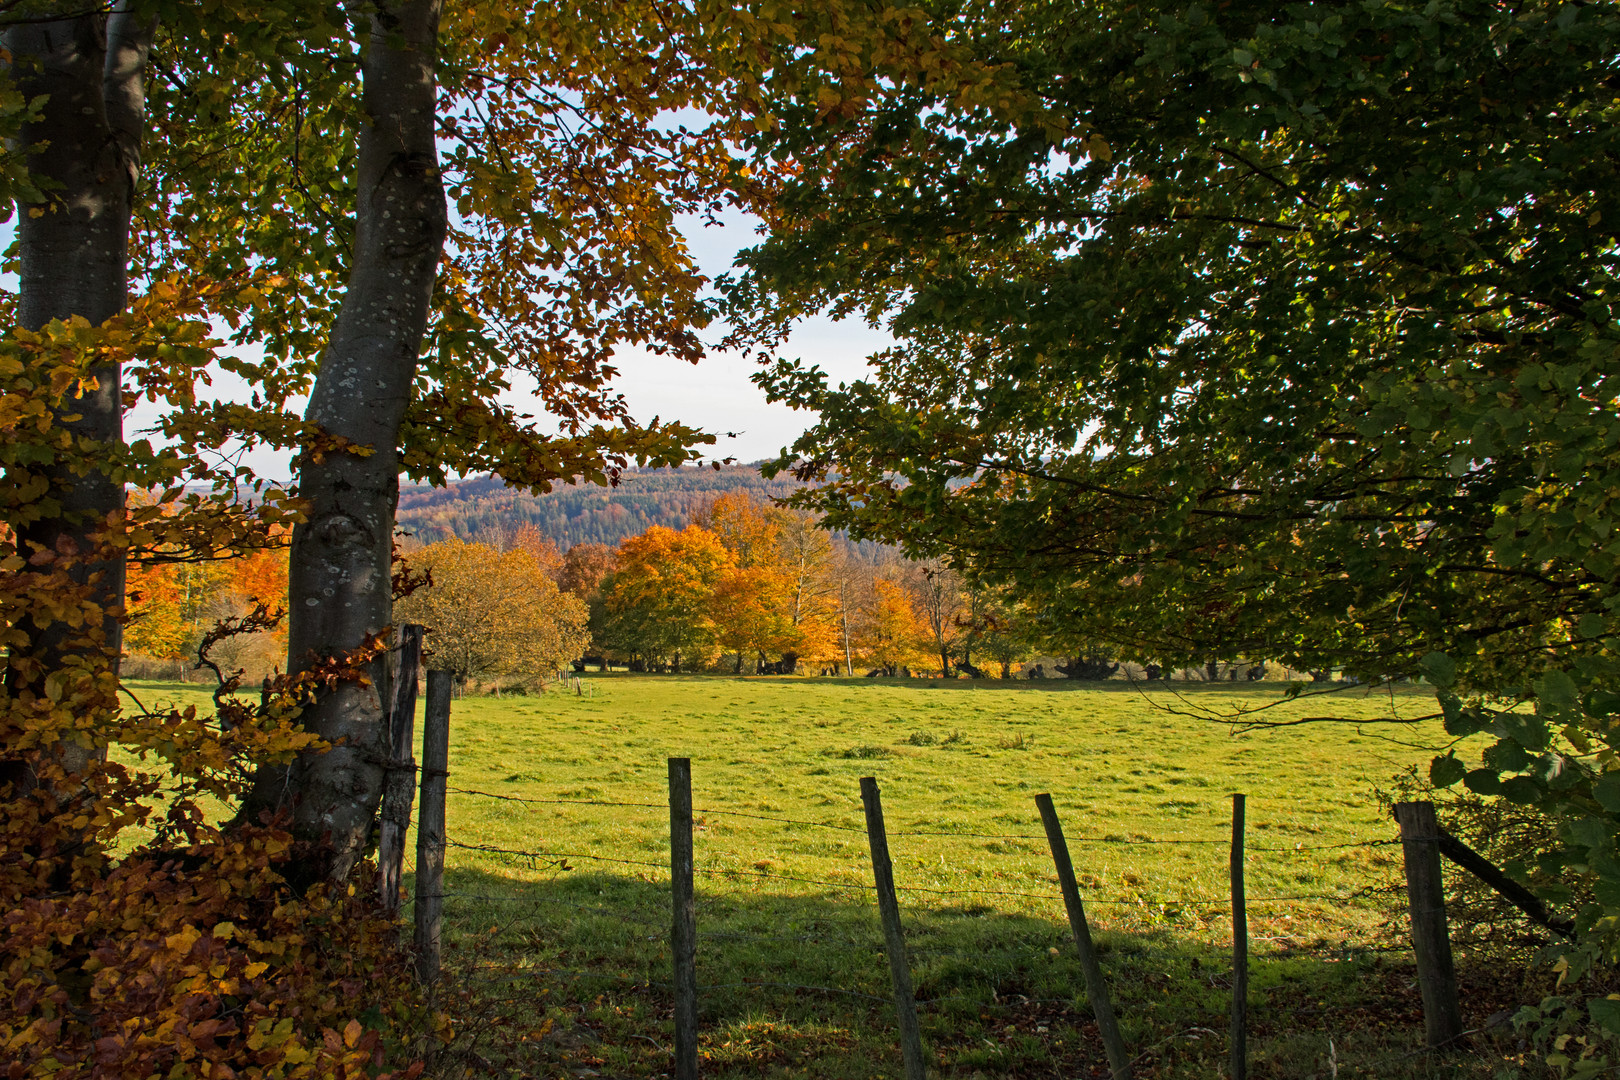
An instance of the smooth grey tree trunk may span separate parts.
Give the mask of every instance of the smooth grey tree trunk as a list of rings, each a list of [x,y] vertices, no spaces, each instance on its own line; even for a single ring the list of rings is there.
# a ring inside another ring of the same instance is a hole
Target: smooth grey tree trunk
[[[16,231],[19,260],[18,324],[32,330],[77,316],[96,326],[125,309],[128,299],[128,235],[145,121],[143,75],[155,22],[134,3],[124,3],[108,14],[64,4],[81,13],[55,20],[20,23],[5,31],[11,74],[25,99],[44,98],[41,115],[19,133],[30,175],[44,193],[44,201],[19,206]],[[125,498],[122,484],[98,469],[78,476],[68,462],[42,468],[60,502],[60,513],[21,526],[18,534],[24,551],[34,548],[90,550],[96,532],[121,529]],[[114,363],[93,369],[98,388],[67,406],[81,418],[62,424],[75,435],[108,444],[122,443],[121,371]],[[83,563],[72,570],[76,581],[93,584],[92,596],[107,613],[103,625],[105,662],[116,670],[121,650],[126,561],[120,557]],[[13,691],[56,667],[66,627],[51,624],[27,626],[31,644],[15,652],[6,674]],[[60,746],[57,760],[71,775],[105,752],[99,748]],[[24,762],[9,760],[0,765],[0,778],[31,782]]]
[[[319,658],[349,654],[392,623],[391,553],[398,484],[400,430],[411,395],[448,223],[435,139],[438,0],[382,0],[368,17],[369,33],[361,65],[364,110],[369,119],[359,138],[356,230],[348,288],[321,363],[306,415],[324,434],[373,450],[366,456],[328,447],[300,458],[299,493],[309,504],[307,521],[294,530],[290,560],[289,669],[304,670]],[[388,665],[384,656],[368,664],[369,686],[351,678],[324,692],[302,715],[304,725],[334,744],[329,752],[302,757],[291,769],[261,776],[246,811],[291,805],[295,837],[321,845],[321,856],[305,867],[306,877],[345,880],[365,851],[383,790],[387,753],[384,699],[388,689]]]

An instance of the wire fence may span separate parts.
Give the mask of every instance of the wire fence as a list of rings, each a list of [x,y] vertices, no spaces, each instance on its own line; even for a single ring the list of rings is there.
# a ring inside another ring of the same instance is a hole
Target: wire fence
[[[584,903],[569,897],[538,895],[532,885],[520,894],[446,889],[441,894],[452,916],[474,920],[482,904],[504,913],[505,931],[534,922],[592,919],[600,951],[611,951],[612,942],[639,947],[643,970],[633,972],[528,964],[493,973],[465,973],[490,984],[542,980],[570,985],[613,986],[625,993],[673,993],[668,957],[661,951],[670,941],[671,913],[667,903]],[[1084,988],[1074,976],[1062,997],[1016,994],[1008,1001],[995,997],[996,978],[1015,975],[1034,961],[1064,949],[1063,923],[1050,921],[1041,940],[1031,940],[1031,930],[965,946],[943,941],[925,919],[953,899],[980,907],[1004,899],[1047,905],[1061,918],[1063,896],[1057,890],[972,884],[949,886],[901,883],[894,890],[909,901],[913,924],[906,932],[906,952],[924,969],[943,963],[972,963],[979,987],[921,996],[915,1005],[928,1011],[956,1003],[991,1010],[1047,1004],[1082,1011]],[[893,1005],[893,996],[882,992],[884,941],[868,921],[869,934],[853,933],[847,922],[837,928],[789,932],[757,932],[743,928],[697,929],[707,966],[725,970],[724,952],[740,948],[781,950],[792,957],[786,968],[806,967],[805,949],[838,955],[819,966],[835,970],[864,962],[868,978],[865,986],[827,985],[762,972],[759,976],[698,983],[698,993],[776,991],[864,1002],[875,1008]],[[527,847],[446,837],[445,848],[559,875],[584,866],[633,872],[643,884],[669,888],[670,861],[568,847]],[[744,865],[718,865],[700,860],[691,867],[695,877],[716,883],[749,881],[776,886],[869,895],[877,888],[871,878],[807,875],[753,867],[748,852],[730,852],[724,857]],[[1231,897],[1208,895],[1106,895],[1090,889],[1082,898],[1086,907],[1188,913],[1205,920],[1231,910]],[[447,793],[461,799],[508,803],[528,807],[582,807],[607,811],[669,811],[669,803],[602,798],[540,797],[450,786]],[[1247,907],[1304,914],[1303,904],[1350,905],[1380,899],[1390,887],[1370,883],[1359,888],[1328,891],[1276,891],[1246,898]],[[815,817],[775,814],[718,806],[692,808],[700,820],[727,819],[846,835],[867,833],[867,826]],[[1399,838],[1375,837],[1351,842],[1249,845],[1252,854],[1303,861],[1315,872],[1327,873],[1320,854],[1385,849],[1399,845]],[[1230,846],[1229,838],[1103,834],[1069,836],[1068,844],[1084,847],[1209,850]],[[1045,846],[1045,833],[937,827],[888,830],[888,839],[898,843],[1017,841]],[[1402,951],[1402,945],[1316,942],[1313,950],[1335,959]],[[1282,933],[1257,935],[1257,941],[1288,949],[1299,939]],[[723,894],[704,894],[705,905],[724,904]],[[611,921],[617,940],[597,925]],[[770,855],[777,855],[783,845],[775,838]],[[447,869],[454,875],[458,860],[447,860]],[[725,917],[705,909],[723,926]]]
[[[669,862],[600,854],[595,852],[521,848],[447,840],[447,846],[458,850],[510,857],[536,867],[564,868],[572,861],[668,871]],[[697,875],[716,878],[749,878],[843,890],[872,891],[876,886],[868,881],[808,877],[777,871],[728,866],[697,866],[692,869]],[[537,806],[574,805],[608,808],[668,810],[668,804],[600,799],[529,798],[466,788],[449,787],[450,794]],[[1229,838],[1084,836],[1066,836],[1068,844],[1131,847],[1230,846]],[[1245,845],[1248,854],[1301,855],[1327,851],[1373,850],[1400,846],[1401,840],[1396,836],[1330,844],[1296,844],[1284,846]],[[912,894],[971,897],[997,896],[1063,902],[1062,893],[964,886],[948,888],[896,884],[896,891]],[[1085,895],[1087,906],[1139,906],[1153,904],[1203,908],[1229,907],[1230,897],[1189,896],[1119,897]],[[693,814],[736,817],[757,821],[866,835],[866,827],[830,821],[786,817],[713,807],[693,807]],[[886,832],[891,840],[942,838],[968,840],[1014,840],[1047,843],[1046,834],[914,829],[891,829]],[[1379,894],[1383,890],[1375,885],[1350,891],[1246,897],[1248,906],[1303,902],[1344,903]]]
[[[1396,858],[1355,859],[1401,847],[1414,935],[1421,917],[1446,941],[1440,895],[1418,902],[1414,851],[1431,859],[1436,890],[1444,841],[1428,803],[1398,804],[1401,834],[1345,841],[1247,844],[1240,795],[1235,797],[1231,837],[1086,831],[1066,838],[1049,795],[1037,796],[1044,832],[957,827],[927,817],[912,828],[886,829],[875,780],[861,779],[865,823],[819,815],[780,813],[780,807],[692,806],[689,761],[672,758],[669,802],[579,797],[573,791],[550,798],[448,785],[449,686],[443,673],[429,671],[423,765],[402,757],[389,768],[419,771],[422,797],[415,921],[418,969],[431,984],[440,972],[440,919],[447,908],[460,938],[477,941],[454,962],[459,985],[514,997],[578,986],[610,988],[674,1008],[676,1078],[694,1078],[698,999],[740,1013],[756,1008],[763,993],[834,998],[862,1004],[871,1023],[887,1026],[891,1007],[912,1080],[918,1077],[916,1009],[944,1016],[955,1005],[980,1013],[1050,1006],[1074,1029],[1095,1021],[1116,1076],[1122,1075],[1112,1013],[1097,1002],[1102,982],[1082,908],[1100,909],[1115,937],[1107,967],[1117,974],[1135,965],[1131,994],[1169,979],[1136,961],[1163,945],[1129,941],[1128,932],[1148,925],[1190,928],[1207,961],[1230,914],[1233,966],[1190,964],[1200,982],[1230,990],[1234,1032],[1241,1031],[1249,940],[1285,953],[1334,961],[1413,952],[1394,936],[1401,885],[1376,875]],[[446,797],[539,809],[546,807],[592,809],[621,833],[608,843],[541,845],[445,833]],[[1136,848],[1184,872],[1157,889],[1130,873],[1120,875],[1133,890],[1110,889],[1092,874],[1075,875],[1071,846],[1099,867]],[[1002,867],[953,871],[936,845],[964,844]],[[494,890],[476,880],[490,862],[551,875],[540,881],[505,877]],[[848,867],[852,835],[868,837],[873,860],[866,867]],[[1213,895],[1207,879],[1229,854],[1232,893]],[[825,862],[810,874],[780,869],[784,851]],[[1244,895],[1245,863],[1264,861],[1266,888]],[[1213,1034],[1206,1009],[1162,1018]],[[668,834],[632,820],[647,810],[670,814]],[[717,828],[730,821],[790,830],[786,836]],[[1336,920],[1361,940],[1336,940],[1317,931]],[[1422,950],[1417,955],[1427,1024],[1430,1000]],[[840,837],[813,851],[799,831]],[[1321,890],[1312,885],[1364,875],[1349,887]],[[693,978],[698,944],[711,982]],[[1246,930],[1250,908],[1264,911],[1252,940]],[[1435,1048],[1448,1043],[1431,1026],[1425,1036]],[[903,855],[896,883],[890,841]],[[1425,808],[1427,825],[1401,813]],[[1137,1062],[1180,1034],[1139,1051]],[[605,873],[564,877],[585,866]],[[710,837],[700,848],[692,843],[698,829]],[[694,903],[693,879],[707,883]],[[921,856],[938,854],[939,871]],[[580,892],[599,884],[596,900]]]
[[[479,963],[457,965],[456,980],[493,1000],[529,1004],[537,991],[586,1015],[604,1000],[638,1001],[665,1016],[685,992],[696,992],[704,1025],[763,1013],[828,1015],[887,1035],[903,1012],[888,984],[893,951],[872,916],[883,895],[870,867],[805,874],[760,866],[795,854],[796,832],[725,832],[699,847],[688,871],[700,884],[695,940],[707,980],[684,986],[671,964],[679,945],[676,867],[651,851],[673,841],[665,822],[644,821],[642,812],[671,813],[670,803],[605,798],[541,797],[448,786],[457,802],[596,809],[620,833],[601,850],[590,844],[534,845],[445,836],[451,881],[435,895],[455,921],[501,949],[485,949]],[[912,1006],[930,1020],[934,1040],[965,1023],[1031,1022],[1032,1015],[1071,1031],[1091,1030],[1093,1005],[1064,920],[1065,894],[1039,885],[1035,868],[1049,834],[927,825],[888,830],[886,839],[921,869],[936,843],[968,842],[977,858],[1006,858],[1008,882],[893,883],[905,921],[904,952],[917,980]],[[1392,852],[1407,840],[1385,834],[1346,841],[1244,845],[1234,857],[1265,861],[1271,882],[1362,879],[1351,888],[1262,889],[1242,901],[1260,920],[1252,941],[1263,955],[1337,962],[1411,958],[1400,856],[1367,861],[1345,855]],[[1093,882],[1081,898],[1115,934],[1105,967],[1126,985],[1126,1009],[1156,1008],[1155,1043],[1131,1048],[1137,1064],[1191,1032],[1217,1035],[1208,1007],[1148,1005],[1143,993],[1167,993],[1151,947],[1130,941],[1145,919],[1174,936],[1183,926],[1196,936],[1191,980],[1208,992],[1238,996],[1238,986],[1219,956],[1234,898],[1186,886],[1225,868],[1232,838],[1090,832],[1066,838],[1080,850],[1166,852],[1202,870],[1174,883],[1176,896],[1141,887],[1126,896]],[[840,836],[868,835],[868,827],[842,820],[710,805],[689,809],[697,829],[723,819]],[[469,875],[490,874],[492,863],[544,873],[490,889]],[[853,845],[841,841],[835,849],[803,847],[807,857],[849,862]],[[559,947],[556,936],[588,936],[591,948]],[[681,1058],[680,1048],[638,1033],[634,1037]],[[597,899],[566,890],[603,884]],[[1188,823],[1196,834],[1223,822]],[[587,868],[603,872],[583,879],[571,872]]]

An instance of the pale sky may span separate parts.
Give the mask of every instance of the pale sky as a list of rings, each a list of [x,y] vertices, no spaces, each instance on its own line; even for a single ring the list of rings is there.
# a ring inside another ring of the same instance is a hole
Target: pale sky
[[[714,353],[695,367],[633,349],[614,357],[621,373],[616,385],[623,392],[637,421],[678,420],[721,436],[715,445],[704,449],[705,460],[728,458],[748,462],[774,456],[812,423],[812,416],[766,402],[764,395],[749,379],[755,366],[740,356]],[[819,364],[836,383],[858,377],[865,369],[865,357],[890,343],[887,336],[855,321],[834,322],[825,318],[812,320],[799,328],[781,354]],[[695,219],[689,223],[689,243],[703,273],[712,279],[730,269],[735,253],[756,241],[755,220],[737,214],[721,226],[705,227]],[[246,459],[263,478],[288,480],[290,454],[262,451]],[[157,407],[142,402],[126,420],[126,437],[136,438],[157,416]],[[233,377],[216,374],[213,395],[246,400],[252,389]],[[519,411],[541,415],[538,400],[517,390],[504,400]],[[712,341],[724,336],[724,327],[713,326],[704,335]],[[9,243],[10,235],[0,235],[0,243]]]
[[[756,366],[740,356],[714,354],[694,368],[665,358],[646,355],[638,350],[615,357],[622,371],[619,384],[639,421],[656,415],[698,426],[722,436],[712,450],[714,456],[748,462],[776,455],[814,421],[811,415],[766,402],[764,394],[749,380]],[[827,370],[833,384],[859,377],[866,369],[866,357],[891,343],[888,336],[852,319],[838,322],[818,317],[799,327],[780,355],[802,358]],[[722,227],[707,227],[693,221],[688,238],[702,272],[712,279],[731,269],[736,252],[757,242],[756,219],[737,214]],[[706,336],[712,339],[722,336],[724,328],[712,327]],[[724,438],[726,431],[739,433],[736,439]]]

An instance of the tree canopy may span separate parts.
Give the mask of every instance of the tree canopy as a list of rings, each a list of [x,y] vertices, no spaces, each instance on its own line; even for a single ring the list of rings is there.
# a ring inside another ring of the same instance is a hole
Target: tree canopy
[[[397,603],[397,618],[426,626],[435,666],[454,671],[462,680],[504,675],[518,682],[542,682],[584,653],[588,611],[582,599],[561,591],[532,552],[518,546],[502,553],[482,544],[449,540],[411,553],[411,569],[426,573],[430,581]]]
[[[1620,565],[1617,269],[1620,265],[1620,74],[1614,6],[1444,0],[1430,4],[995,4],[931,9],[941,40],[993,67],[1010,90],[1000,101],[964,101],[916,69],[894,76],[872,100],[831,115],[812,95],[785,95],[782,125],[754,138],[757,153],[781,164],[769,238],[750,252],[730,295],[763,342],[800,313],[825,310],[885,324],[898,339],[867,378],[835,387],[816,369],[779,359],[759,377],[773,398],[819,412],[818,422],[777,465],[827,483],[798,497],[842,529],[949,558],[984,581],[1010,583],[1042,616],[1150,660],[1184,663],[1246,654],[1377,678],[1425,675],[1438,684],[1451,731],[1492,730],[1500,739],[1467,781],[1592,826],[1569,833],[1568,863],[1601,875],[1607,903],[1620,908],[1620,865],[1610,858],[1620,805],[1603,779],[1620,761],[1612,736]],[[1535,702],[1537,717],[1513,722],[1452,692]],[[1469,767],[1454,757],[1437,763],[1435,779],[1454,784]]]

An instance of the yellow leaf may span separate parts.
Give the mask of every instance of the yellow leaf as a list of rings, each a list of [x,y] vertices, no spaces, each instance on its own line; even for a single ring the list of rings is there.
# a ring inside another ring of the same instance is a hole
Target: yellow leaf
[[[176,933],[168,936],[165,940],[167,947],[173,951],[182,955],[188,953],[201,936],[200,931],[193,927],[187,927]]]

